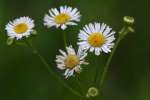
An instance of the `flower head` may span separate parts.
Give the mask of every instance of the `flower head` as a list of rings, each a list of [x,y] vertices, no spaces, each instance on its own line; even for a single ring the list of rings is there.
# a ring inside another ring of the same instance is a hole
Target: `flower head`
[[[81,66],[83,64],[87,64],[84,60],[84,59],[87,55],[87,54],[86,52],[81,50],[80,48],[76,54],[75,50],[71,47],[73,46],[68,46],[70,47],[66,47],[67,53],[61,50],[59,50],[62,55],[57,55],[56,58],[57,68],[62,69],[60,70],[65,70],[64,76],[67,78],[70,76],[74,75],[74,72],[79,73],[80,73],[82,69]]]
[[[81,17],[80,13],[77,8],[75,8],[64,6],[60,6],[60,7],[59,9],[53,8],[52,7],[49,11],[49,14],[46,14],[44,17],[44,25],[48,27],[56,26],[57,28],[60,27],[61,27],[61,29],[65,30],[67,27],[67,25],[77,25],[77,23],[75,23],[80,21],[80,17]]]
[[[124,19],[123,17],[124,22],[130,25],[134,24],[135,20],[134,21],[134,17],[128,16],[124,16]]]
[[[9,37],[12,38],[21,39],[21,38],[30,36],[32,34],[34,26],[34,22],[31,18],[27,17],[21,17],[14,20],[15,21],[10,21],[6,26],[6,28],[5,28]]]
[[[89,23],[91,24],[85,25],[85,26],[82,31],[81,29],[79,35],[78,34],[79,40],[78,45],[84,50],[89,50],[91,52],[95,52],[96,55],[100,55],[100,54],[102,51],[106,53],[112,52],[111,51],[112,46],[113,48],[114,43],[112,43],[115,39],[114,35],[115,33],[115,32],[110,30],[113,30],[110,27],[103,23],[102,24],[100,23],[93,23],[95,24]]]

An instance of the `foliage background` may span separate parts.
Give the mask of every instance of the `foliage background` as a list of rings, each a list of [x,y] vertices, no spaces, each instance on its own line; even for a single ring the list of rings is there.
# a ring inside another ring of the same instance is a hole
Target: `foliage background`
[[[48,29],[43,26],[43,17],[45,13],[47,13],[48,9],[62,5],[68,5],[79,8],[83,16],[81,21],[78,26],[68,28],[65,32],[67,33],[68,43],[76,47],[77,37],[80,28],[84,25],[92,21],[97,21],[104,22],[113,27],[113,29],[118,31],[122,26],[122,17],[125,15],[129,15],[134,16],[135,20],[136,20],[135,27],[136,32],[127,36],[120,44],[114,57],[113,61],[109,70],[109,74],[105,82],[105,86],[103,96],[103,100],[150,100],[150,72],[149,74],[150,68],[149,60],[150,52],[150,44],[149,46],[150,38],[149,24],[148,21],[150,16],[149,9],[150,0],[82,0],[0,0],[0,100],[80,100],[67,90],[60,85],[56,80],[51,77],[40,61],[36,56],[31,53],[30,49],[20,46],[15,46],[7,47],[6,42],[7,37],[4,29],[9,20],[22,16],[29,16],[35,19],[36,27],[37,32],[38,30],[38,36],[33,39],[33,43],[52,66],[54,70],[58,71],[55,67],[54,59],[56,54],[58,54],[58,49],[63,49],[62,31],[54,28]],[[95,67],[99,66],[102,72],[104,63],[106,62],[107,56],[103,54],[99,57],[97,57],[90,55],[88,59],[91,64],[81,73],[82,85],[86,91],[89,86],[91,86],[95,76]],[[67,82],[76,88],[75,80],[71,79]]]

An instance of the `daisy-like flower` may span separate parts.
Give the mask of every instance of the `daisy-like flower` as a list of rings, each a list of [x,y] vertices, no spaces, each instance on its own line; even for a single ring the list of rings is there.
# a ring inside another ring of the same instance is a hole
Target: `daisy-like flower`
[[[27,17],[21,17],[19,18],[18,18],[13,21],[11,21],[7,24],[5,30],[6,28],[7,33],[10,38],[16,38],[18,41],[18,39],[22,39],[23,37],[27,37],[31,35],[33,31],[34,26],[34,22],[31,18]]]
[[[80,13],[77,8],[75,8],[64,6],[60,6],[60,7],[59,9],[53,8],[52,7],[49,11],[49,14],[46,14],[44,18],[44,25],[48,27],[48,28],[53,26],[57,26],[55,27],[57,28],[61,27],[62,30],[65,30],[67,27],[67,25],[77,25],[77,23],[75,23],[80,21],[80,17],[81,17]]]
[[[112,42],[116,39],[115,38],[114,36],[115,32],[111,30],[113,29],[111,28],[105,24],[104,23],[100,24],[102,23],[93,23],[95,24],[89,23],[91,24],[85,25],[85,26],[82,31],[81,29],[80,32],[78,36],[79,40],[78,44],[80,48],[82,48],[84,50],[89,50],[91,52],[95,52],[95,55],[100,55],[100,54],[102,51],[106,53],[107,53],[111,52],[111,48],[113,48],[114,43]]]
[[[87,56],[87,53],[84,51],[80,49],[79,48],[77,54],[74,49],[73,50],[72,46],[68,46],[70,47],[66,47],[67,53],[61,50],[59,50],[61,54],[62,55],[57,55],[56,58],[57,68],[59,68],[61,70],[65,70],[64,76],[67,78],[73,75],[74,75],[75,71],[77,73],[80,73],[82,69],[81,66],[83,64],[87,65],[89,63],[85,62],[84,58]]]

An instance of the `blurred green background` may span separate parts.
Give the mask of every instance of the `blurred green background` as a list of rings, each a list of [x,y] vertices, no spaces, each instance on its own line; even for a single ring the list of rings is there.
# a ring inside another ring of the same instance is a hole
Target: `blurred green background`
[[[113,27],[113,29],[117,31],[123,26],[122,19],[124,15],[129,15],[134,17],[136,21],[134,25],[136,32],[128,35],[120,44],[117,50],[110,68],[108,73],[109,73],[105,82],[104,90],[102,100],[150,100],[150,66],[149,62],[150,52],[150,40],[149,21],[150,15],[149,10],[150,0],[84,0],[0,0],[0,100],[79,100],[79,98],[75,96],[67,90],[53,78],[49,74],[37,56],[33,55],[29,48],[21,46],[14,45],[10,47],[6,45],[6,41],[7,37],[6,35],[5,26],[9,21],[21,16],[29,16],[35,20],[36,28],[38,35],[32,40],[34,45],[41,53],[51,65],[51,66],[56,72],[61,73],[55,67],[56,65],[54,61],[55,59],[55,55],[58,54],[58,49],[64,49],[63,45],[62,32],[61,30],[53,28],[49,29],[43,26],[43,18],[44,14],[48,12],[48,9],[62,5],[67,5],[78,8],[83,16],[81,21],[78,26],[73,27],[69,27],[66,31],[68,44],[72,44],[76,48],[77,36],[79,30],[87,23],[95,21],[104,22],[109,25]],[[81,74],[81,79],[82,85],[85,91],[91,86],[95,76],[95,70],[96,66],[99,66],[101,72],[106,61],[108,56],[104,54],[98,57],[96,57],[90,54],[88,60],[90,63]],[[79,90],[73,78],[67,80],[68,84],[69,84]]]

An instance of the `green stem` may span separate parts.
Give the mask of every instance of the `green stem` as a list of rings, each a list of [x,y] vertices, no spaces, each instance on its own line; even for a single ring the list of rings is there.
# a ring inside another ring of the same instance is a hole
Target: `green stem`
[[[99,73],[100,67],[96,65],[98,64],[98,60],[97,59],[95,60],[95,66],[97,67],[95,68],[95,79],[94,79],[94,82],[95,84],[94,85],[96,85],[98,83],[98,76],[101,76],[99,75],[100,73]],[[98,58],[98,57],[97,57]]]
[[[78,85],[81,91],[81,93],[84,97],[84,91],[82,87],[82,85],[80,81],[80,78],[77,74],[76,78],[75,78]]]
[[[99,81],[99,88],[102,89],[104,82],[106,76],[110,65],[114,54],[120,42],[125,36],[129,31],[127,26],[124,26],[119,33],[119,37],[116,42],[114,47],[108,59],[104,68],[104,71],[103,71],[101,79]]]
[[[63,39],[64,43],[64,47],[65,49],[67,45],[66,34],[67,33],[63,32]]]
[[[25,41],[27,45],[31,48],[33,53],[39,57],[42,62],[45,66],[49,73],[56,79],[57,79],[60,84],[61,84],[75,95],[81,97],[82,97],[82,95],[72,88],[67,84],[66,85],[65,81],[60,78],[57,74],[53,72],[49,65],[46,61],[40,54],[36,48],[32,45],[32,43],[26,40],[27,41]]]

